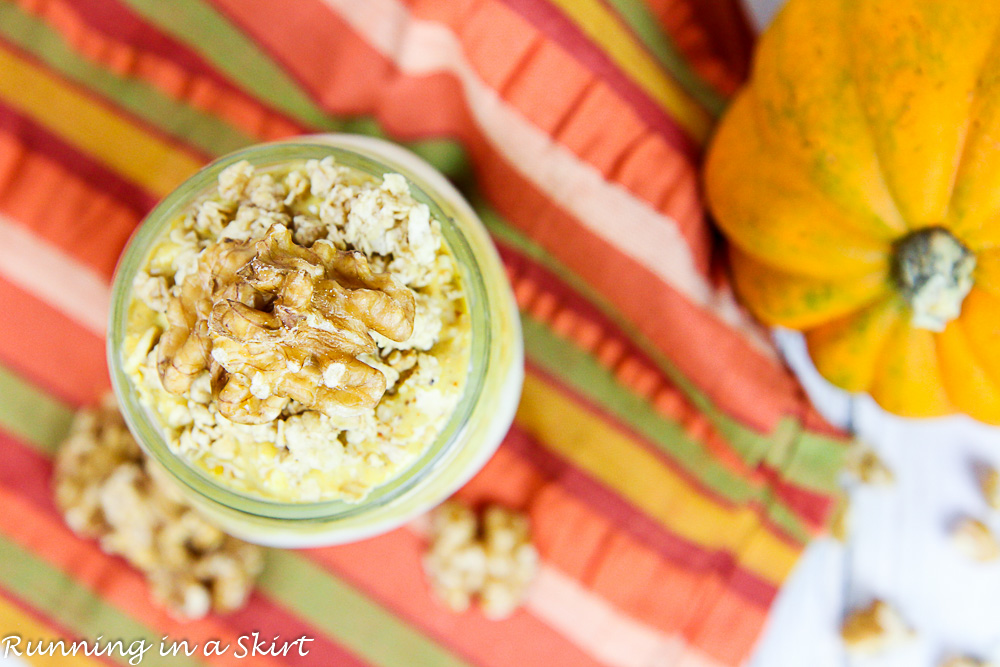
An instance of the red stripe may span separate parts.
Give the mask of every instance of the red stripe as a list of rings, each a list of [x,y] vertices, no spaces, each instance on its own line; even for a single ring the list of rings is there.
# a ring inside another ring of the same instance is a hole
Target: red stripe
[[[26,149],[43,154],[69,171],[95,189],[112,197],[132,210],[141,217],[154,206],[158,198],[80,150],[53,134],[43,126],[0,101],[0,131],[13,135]]]
[[[168,133],[157,126],[121,107],[88,87],[81,85],[51,68],[38,57],[14,44],[0,38],[0,47],[45,72],[47,76],[59,81],[61,86],[92,101],[95,105],[100,106],[150,135],[202,162],[208,163],[215,157],[198,147],[188,143],[183,138]]]
[[[670,146],[693,162],[700,154],[701,148],[676,122],[669,114],[626,75],[618,67],[603,50],[582,33],[577,26],[556,7],[545,0],[501,0],[529,21],[550,39],[558,43],[627,101],[648,126],[664,138]]]
[[[26,636],[18,628],[2,629],[3,637],[12,632],[20,635],[25,642],[34,642],[40,639],[57,641],[61,639],[69,643],[82,640],[92,641],[96,638],[82,636],[56,620],[51,616],[37,609],[8,590],[0,586],[0,597],[18,609],[26,616],[40,624],[47,626],[56,632],[52,637],[32,637]],[[120,663],[103,654],[99,656],[88,656],[96,662],[116,667],[120,667]]]
[[[306,125],[275,107],[243,90],[194,50],[190,49],[182,42],[163,32],[129,8],[114,0],[72,0],[72,5],[64,5],[71,10],[76,18],[113,41],[127,45],[138,51],[155,55],[169,61],[191,73],[208,79],[224,90],[259,108],[269,115],[281,120],[291,126],[296,134],[307,131]],[[24,8],[28,11],[44,16],[48,7],[58,3],[48,2],[43,4],[27,2]]]
[[[259,593],[254,593],[242,610],[230,614],[214,616],[215,620],[226,626],[237,637],[259,631],[265,640],[277,635],[289,640],[305,635],[316,640],[307,645],[310,650],[308,656],[290,655],[285,662],[326,667],[332,664],[338,667],[367,667],[367,663],[326,637],[322,631]],[[62,521],[60,512],[55,506],[51,493],[52,460],[37,451],[19,443],[15,438],[0,430],[0,449],[5,464],[0,467],[0,485],[26,500],[47,516]],[[90,539],[79,538],[88,545],[90,553],[97,551],[96,543]],[[110,561],[120,561],[117,557],[101,553],[100,557]],[[129,565],[129,573],[138,575],[137,571]],[[230,653],[237,649],[234,645]]]
[[[752,603],[764,607],[770,604],[777,592],[776,587],[741,568],[731,553],[720,551],[709,551],[670,532],[662,525],[630,504],[620,496],[565,460],[546,449],[516,425],[504,440],[504,446],[532,464],[547,478],[554,481],[606,518],[617,528],[672,562],[700,573],[712,573],[730,581],[731,588]]]

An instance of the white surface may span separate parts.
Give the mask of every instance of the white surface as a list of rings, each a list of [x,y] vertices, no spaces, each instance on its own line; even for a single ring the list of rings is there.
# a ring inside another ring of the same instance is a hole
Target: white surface
[[[949,655],[963,654],[992,659],[1000,666],[1000,565],[975,565],[954,551],[948,539],[948,528],[956,517],[967,514],[985,521],[1000,532],[1000,513],[989,511],[978,490],[974,465],[987,461],[1000,468],[1000,431],[963,418],[918,421],[898,419],[881,411],[869,397],[853,397],[829,385],[817,374],[808,357],[801,336],[787,331],[775,335],[787,358],[821,412],[834,423],[851,429],[877,450],[896,475],[897,484],[889,489],[850,487],[852,526],[847,546],[826,538],[811,545],[788,583],[782,589],[750,667],[932,667]],[[874,658],[858,658],[846,654],[839,640],[839,626],[846,611],[875,597],[880,597],[894,604],[919,635],[908,645]],[[768,23],[784,0],[747,0],[750,14],[760,28]]]
[[[955,653],[1000,659],[1000,564],[977,564],[963,557],[951,544],[948,531],[955,519],[966,514],[981,519],[1000,532],[1000,513],[988,508],[979,490],[975,468],[985,462],[1000,468],[1000,430],[961,417],[933,420],[904,420],[885,413],[868,397],[852,397],[826,383],[813,369],[800,334],[779,331],[776,338],[816,405],[831,421],[852,429],[878,452],[895,473],[897,483],[889,488],[850,484],[851,528],[847,546],[827,538],[812,544],[779,597],[751,667],[876,667],[931,667]],[[917,632],[915,641],[871,660],[845,655],[837,634],[845,611],[868,603],[874,596],[892,603]]]

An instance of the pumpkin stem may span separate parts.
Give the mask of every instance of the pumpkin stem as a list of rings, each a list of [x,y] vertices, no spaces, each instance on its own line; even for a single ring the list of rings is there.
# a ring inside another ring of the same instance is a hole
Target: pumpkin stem
[[[893,273],[898,287],[911,308],[913,326],[939,332],[944,330],[947,324],[960,314],[962,302],[973,286],[973,274],[976,263],[975,255],[950,232],[940,227],[931,227],[915,231],[899,240],[895,246]]]

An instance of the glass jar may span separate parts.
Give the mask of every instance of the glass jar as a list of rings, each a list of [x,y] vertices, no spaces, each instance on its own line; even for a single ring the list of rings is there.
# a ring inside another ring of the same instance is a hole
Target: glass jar
[[[322,546],[358,540],[391,530],[444,500],[480,470],[498,446],[512,422],[523,380],[523,351],[520,324],[514,299],[496,250],[476,214],[456,189],[436,170],[420,158],[395,144],[365,136],[327,134],[259,145],[228,155],[200,170],[171,193],[148,215],[129,243],[117,267],[113,288],[107,352],[114,390],[128,426],[146,453],[174,480],[190,502],[225,531],[251,542],[278,547]],[[196,198],[216,186],[218,175],[225,167],[244,159],[260,169],[296,160],[319,159],[332,155],[338,163],[380,178],[387,173],[400,173],[408,180],[413,198],[429,206],[432,216],[440,221],[443,234],[464,281],[470,316],[471,356],[464,394],[442,433],[410,467],[374,490],[360,502],[331,501],[289,503],[248,496],[223,485],[172,452],[157,418],[140,403],[138,393],[124,370],[124,341],[134,278],[168,227]]]

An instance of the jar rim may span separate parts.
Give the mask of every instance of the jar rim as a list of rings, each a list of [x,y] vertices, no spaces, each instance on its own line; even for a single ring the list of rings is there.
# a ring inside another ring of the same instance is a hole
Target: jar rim
[[[450,205],[448,194],[434,188],[410,169],[378,154],[379,140],[347,135],[339,146],[337,134],[258,144],[221,157],[196,172],[163,199],[141,222],[122,253],[114,275],[107,341],[107,354],[113,389],[128,427],[144,450],[179,483],[205,499],[249,517],[287,521],[329,522],[352,517],[385,506],[406,494],[452,458],[483,389],[490,363],[491,333],[488,290],[473,247],[457,218],[462,216],[462,207]],[[443,235],[463,281],[470,320],[470,361],[462,396],[438,437],[408,466],[355,503],[337,499],[307,502],[288,502],[243,493],[211,478],[207,473],[170,450],[156,417],[141,403],[133,382],[124,369],[124,342],[134,279],[163,233],[193,201],[214,186],[221,170],[244,159],[261,168],[298,160],[321,159],[331,155],[338,164],[357,169],[380,179],[389,172],[403,174],[416,201],[427,204],[433,217],[440,222]]]

